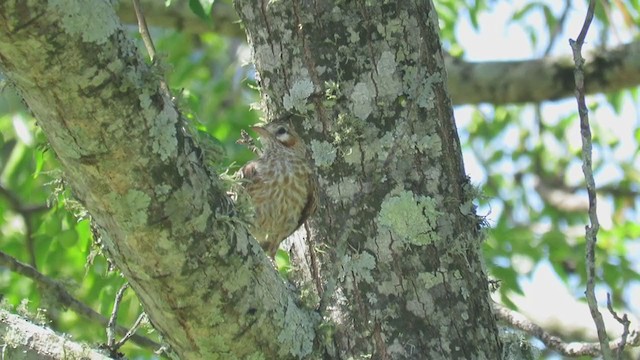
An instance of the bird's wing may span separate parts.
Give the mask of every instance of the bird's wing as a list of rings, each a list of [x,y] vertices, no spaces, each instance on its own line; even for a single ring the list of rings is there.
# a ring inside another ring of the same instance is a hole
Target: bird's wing
[[[317,188],[318,188],[317,179],[315,174],[310,174],[308,178],[308,187],[309,189],[305,205],[302,211],[300,218],[298,222],[298,228],[316,211],[317,205],[317,197],[318,193]]]

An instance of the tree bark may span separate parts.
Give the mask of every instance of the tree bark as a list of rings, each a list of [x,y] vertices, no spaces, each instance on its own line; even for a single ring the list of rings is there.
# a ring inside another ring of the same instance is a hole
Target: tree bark
[[[370,355],[375,359],[424,358],[433,359],[499,359],[501,346],[489,301],[486,278],[479,249],[478,220],[475,216],[471,192],[465,174],[450,101],[447,91],[443,57],[438,35],[437,15],[430,1],[369,2],[359,1],[260,1],[236,0],[235,4],[245,26],[261,84],[262,108],[268,119],[289,118],[310,145],[311,154],[318,168],[323,194],[319,213],[312,222],[316,247],[322,249],[322,278],[324,290],[320,309],[323,319],[324,352],[328,358],[346,358]]]
[[[169,95],[162,90],[160,70],[146,63],[126,33],[109,2],[94,0],[66,1],[13,0],[0,2],[0,69],[22,96],[36,118],[62,165],[67,183],[92,216],[93,224],[100,229],[104,250],[126,277],[140,299],[153,325],[181,359],[276,358],[301,357],[311,352],[316,314],[296,306],[296,300],[255,241],[248,237],[242,210],[234,207],[227,197],[226,188],[216,174],[212,174]]]
[[[70,187],[92,216],[106,251],[136,291],[151,321],[180,359],[251,358],[259,359],[371,357],[375,359],[408,358],[453,359],[500,358],[500,347],[479,251],[478,222],[473,210],[472,194],[466,180],[448,93],[435,11],[429,0],[388,4],[359,2],[237,1],[237,6],[247,30],[261,78],[264,110],[268,119],[289,117],[308,142],[321,177],[322,206],[312,225],[318,246],[322,246],[321,302],[317,311],[300,306],[298,297],[285,285],[255,241],[247,236],[245,210],[230,203],[223,182],[207,167],[203,155],[162,85],[160,70],[144,63],[107,1],[8,0],[0,3],[0,69],[26,100],[60,160]]]
[[[508,61],[466,62],[460,59],[449,58],[446,65],[449,76],[448,86],[451,92],[454,104],[467,104],[490,103],[496,105],[515,103],[551,101],[573,96],[575,88],[574,77],[574,64],[571,55],[565,56],[553,56],[530,60]],[[640,85],[640,40],[610,48],[591,51],[585,55],[584,71],[589,80],[585,85],[586,94],[615,92]]]
[[[0,338],[2,342],[2,358],[16,360],[57,360],[76,359],[99,360],[108,360],[112,358],[101,352],[93,349],[88,346],[75,342],[67,337],[62,336],[47,328],[33,324],[32,322],[0,309]]]

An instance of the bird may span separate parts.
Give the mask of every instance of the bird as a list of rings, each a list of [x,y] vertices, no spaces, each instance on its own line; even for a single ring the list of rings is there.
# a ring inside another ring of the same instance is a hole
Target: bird
[[[264,125],[250,127],[258,134],[262,148],[262,154],[256,159],[251,161],[241,168],[239,172],[242,179],[242,183],[249,197],[255,211],[253,221],[249,228],[250,232],[259,243],[265,252],[273,258],[278,250],[280,243],[301,226],[309,217],[315,213],[317,206],[317,179],[313,165],[308,155],[306,145],[290,123],[275,121]]]

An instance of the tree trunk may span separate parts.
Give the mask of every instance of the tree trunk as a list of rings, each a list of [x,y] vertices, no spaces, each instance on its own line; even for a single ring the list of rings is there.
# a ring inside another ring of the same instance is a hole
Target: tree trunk
[[[389,3],[365,2],[236,1],[251,42],[261,80],[264,111],[268,119],[289,117],[306,139],[321,176],[321,208],[311,224],[322,265],[320,276],[322,301],[318,309],[306,309],[278,275],[256,242],[247,236],[243,211],[229,202],[222,182],[207,167],[200,150],[160,81],[159,70],[146,64],[123,29],[108,2],[96,0],[75,1],[9,0],[0,2],[0,69],[26,100],[60,160],[69,186],[90,212],[109,256],[132,284],[153,324],[181,359],[283,358],[361,358],[498,359],[500,348],[479,251],[478,225],[464,171],[445,80],[435,12],[430,1]]]
[[[59,159],[74,195],[85,205],[102,236],[101,242],[112,260],[125,276],[140,299],[152,323],[181,359],[206,359],[255,356],[270,359],[300,356],[312,352],[315,313],[296,306],[296,300],[255,241],[248,237],[241,212],[227,199],[226,190],[216,174],[212,174],[169,95],[162,88],[160,71],[145,62],[126,33],[109,2],[99,0],[62,2],[39,0],[0,1],[0,69],[23,97],[38,121]]]
[[[479,225],[472,203],[472,192],[465,175],[450,101],[445,86],[446,81],[436,13],[430,1],[369,2],[363,1],[262,1],[236,0],[236,6],[247,31],[261,85],[263,110],[268,119],[289,117],[306,139],[320,174],[323,194],[319,213],[313,222],[315,247],[323,250],[321,279],[325,285],[320,308],[325,324],[333,338],[324,341],[329,358],[360,357],[371,353],[374,359],[418,358],[439,359],[498,359],[501,347],[489,302],[486,276],[481,261]]]

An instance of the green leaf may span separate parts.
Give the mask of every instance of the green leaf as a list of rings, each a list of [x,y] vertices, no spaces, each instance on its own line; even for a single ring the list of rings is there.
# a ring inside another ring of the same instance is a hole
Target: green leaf
[[[78,239],[78,235],[75,229],[66,229],[68,230],[63,230],[58,236],[58,240],[63,247],[66,248],[71,248],[76,244]]]
[[[275,263],[278,270],[281,275],[286,276],[291,269],[290,259],[288,254],[285,250],[278,249],[274,259]]]
[[[622,107],[624,103],[625,97],[625,92],[623,91],[618,91],[612,93],[606,94],[606,99],[613,109],[616,115],[621,115]]]
[[[45,162],[44,159],[44,151],[40,150],[36,150],[34,153],[35,162],[36,167],[34,171],[33,176],[34,179],[38,177],[43,167]]]
[[[197,16],[206,21],[210,21],[211,20],[210,16],[214,0],[189,0],[189,7]]]
[[[521,20],[531,11],[537,7],[539,7],[542,5],[538,2],[530,2],[522,8],[514,13],[511,20],[515,22]]]

